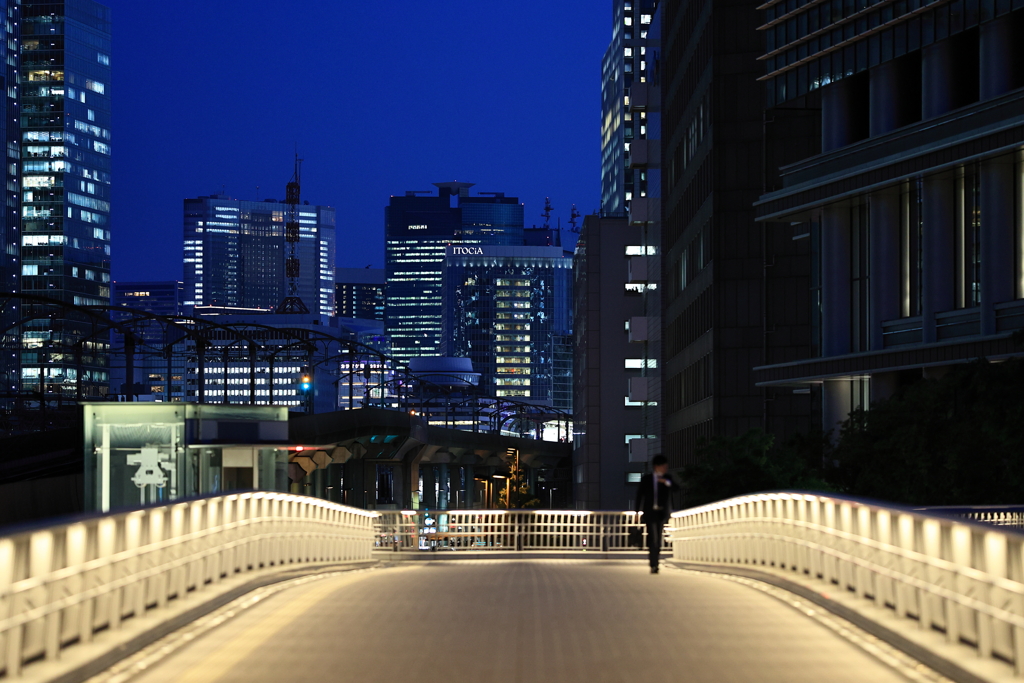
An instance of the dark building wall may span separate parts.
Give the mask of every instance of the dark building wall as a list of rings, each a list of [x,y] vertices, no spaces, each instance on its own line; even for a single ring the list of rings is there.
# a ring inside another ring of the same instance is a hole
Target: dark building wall
[[[587,216],[577,246],[574,267],[574,419],[573,482],[575,507],[589,509],[630,509],[636,487],[626,483],[627,472],[643,471],[643,463],[631,463],[624,434],[642,435],[644,423],[642,406],[625,404],[629,391],[629,378],[639,373],[624,369],[623,359],[640,355],[636,344],[631,342],[625,322],[645,315],[643,297],[626,291],[629,262],[625,254],[627,246],[637,242],[637,230],[631,229],[626,219]]]
[[[820,6],[765,5],[767,100],[778,108],[815,113],[820,101],[820,148],[807,148],[794,160],[792,147],[757,206],[758,216],[770,232],[784,226],[809,237],[804,269],[810,272],[809,326],[790,325],[791,347],[770,346],[766,366],[757,370],[757,380],[771,391],[800,387],[820,410],[820,428],[831,431],[854,409],[887,397],[909,378],[939,376],[948,365],[982,357],[1020,355],[1008,342],[1010,333],[1024,326],[1024,229],[1021,225],[1024,131],[1020,118],[1024,81],[1019,35],[1024,19],[1024,2],[990,3],[966,0],[957,4],[901,5],[861,8],[847,4],[824,16]],[[845,50],[836,51],[810,34],[837,22],[845,22]],[[847,21],[856,11],[862,19]]]
[[[788,326],[806,324],[808,312],[791,310],[797,303],[785,297],[807,277],[806,264],[788,265],[768,274],[776,262],[767,248],[784,244],[784,253],[802,248],[763,233],[753,207],[769,179],[765,164],[766,148],[778,155],[782,145],[771,146],[766,138],[769,114],[765,111],[762,87],[757,81],[764,68],[757,60],[764,48],[757,3],[748,1],[690,0],[664,4],[663,171],[664,222],[663,243],[664,397],[664,451],[674,468],[693,462],[700,438],[715,435],[738,435],[750,429],[788,423],[788,416],[808,410],[806,397],[777,399],[755,385],[754,368],[763,364],[770,347],[781,346],[766,333],[775,324],[765,316],[778,313]],[[813,140],[813,133],[790,125],[782,129],[792,138]]]

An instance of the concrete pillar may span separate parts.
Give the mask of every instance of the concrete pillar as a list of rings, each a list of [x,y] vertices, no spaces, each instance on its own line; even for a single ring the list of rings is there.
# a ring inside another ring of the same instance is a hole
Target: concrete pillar
[[[823,209],[821,232],[822,286],[822,356],[833,356],[847,354],[851,351],[850,270],[850,208],[845,205],[830,205]]]
[[[846,420],[852,409],[852,399],[851,382],[847,379],[824,380],[822,391],[822,428],[825,433],[832,432],[830,436],[833,443],[839,442],[839,425]]]
[[[982,162],[980,170],[981,234],[980,238],[981,260],[981,333],[987,335],[996,333],[995,304],[1012,300],[1014,296],[1015,255],[1014,240],[1015,227],[1014,214],[1015,195],[1014,190],[1014,165],[1010,156]]]
[[[879,65],[870,70],[869,79],[869,128],[870,136],[880,135],[895,129],[901,125],[899,120],[901,99],[899,72],[900,65],[898,61],[893,60]]]
[[[953,109],[953,98],[952,85],[954,76],[953,71],[951,41],[947,39],[939,41],[922,49],[922,118],[926,119],[941,115]]]
[[[1013,59],[1014,51],[1014,37],[1012,20],[1008,15],[996,20],[983,23],[979,26],[979,95],[981,100],[993,98],[1005,93],[1015,87],[1015,79]]]
[[[823,153],[843,147],[852,141],[852,130],[851,111],[852,107],[851,94],[846,78],[828,85],[821,89],[822,123],[822,144],[821,148]]]
[[[900,261],[900,190],[898,186],[872,194],[869,199],[870,251],[870,266],[869,289],[870,295],[869,348],[874,351],[884,348],[882,322],[900,318]]]
[[[923,255],[922,298],[923,342],[932,342],[936,340],[935,314],[954,309],[954,239],[956,203],[955,199],[956,187],[955,176],[951,171],[940,175],[925,177],[923,183],[923,223],[922,246]]]
[[[435,466],[430,463],[425,463],[420,466],[420,471],[423,481],[423,499],[420,507],[430,509],[436,509],[438,505],[435,489],[436,478],[435,475]]]

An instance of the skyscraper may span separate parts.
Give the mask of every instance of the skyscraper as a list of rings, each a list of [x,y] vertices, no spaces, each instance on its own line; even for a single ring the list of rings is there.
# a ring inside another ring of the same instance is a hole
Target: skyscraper
[[[416,356],[436,356],[440,351],[443,305],[442,294],[442,268],[447,247],[451,244],[523,244],[523,208],[516,197],[507,197],[502,193],[488,193],[472,197],[468,193],[473,183],[436,183],[439,195],[433,196],[425,192],[408,192],[403,196],[393,196],[385,210],[386,264],[387,289],[386,294],[385,331],[391,338],[393,356],[404,363]]]
[[[646,196],[646,176],[641,176],[639,184],[635,184],[634,174],[628,171],[628,158],[633,141],[647,139],[646,111],[630,109],[630,100],[634,83],[646,83],[648,64],[648,31],[658,4],[658,0],[613,0],[613,28],[612,39],[602,61],[601,190],[601,212],[607,216],[624,214],[634,196]]]
[[[289,293],[284,261],[288,255],[284,232],[290,205],[275,200],[251,201],[233,199],[225,195],[212,195],[184,200],[184,266],[185,304],[189,306],[213,306],[255,309],[274,309]],[[298,210],[300,234],[296,254],[302,266],[296,288],[298,295],[313,314],[334,316],[335,310],[334,261],[335,257],[335,209],[327,206],[299,205]]]
[[[110,43],[110,9],[92,0],[57,0],[22,3],[21,81],[22,239],[21,291],[42,295],[75,305],[104,305],[110,303]],[[106,338],[97,337],[86,315],[26,301],[21,316],[37,316],[22,326],[22,379],[30,388],[68,394],[74,393],[81,369],[81,386],[84,396],[105,395],[108,379]]]
[[[9,161],[5,166],[5,191],[0,224],[0,292],[19,292],[21,287],[21,251],[22,247],[20,205],[20,132],[18,102],[18,72],[20,61],[20,3],[13,0],[0,0],[0,64],[0,94],[2,98],[3,116],[0,122],[0,136],[5,144]],[[20,335],[15,327],[20,317],[20,300],[12,299],[5,302],[0,309],[0,327],[7,331],[0,340],[0,395],[13,395],[20,388]]]
[[[336,293],[335,302],[336,316],[341,317],[383,321],[385,305],[384,291],[385,287],[385,270],[373,268],[337,268],[335,274],[335,283]]]
[[[568,409],[567,396],[558,396],[560,405],[555,402],[556,353],[561,353],[564,336],[572,332],[571,295],[572,259],[559,247],[453,245],[447,249],[444,267],[444,306],[441,355],[471,358],[474,370],[482,374],[480,384],[483,395],[520,399]]]

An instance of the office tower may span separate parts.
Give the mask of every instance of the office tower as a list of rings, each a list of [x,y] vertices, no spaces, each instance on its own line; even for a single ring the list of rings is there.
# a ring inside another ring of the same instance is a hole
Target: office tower
[[[481,395],[512,398],[567,409],[564,395],[558,397],[561,405],[555,405],[556,353],[564,350],[557,346],[572,329],[571,293],[572,259],[559,247],[496,246],[463,244],[448,246],[443,271],[443,306],[441,356],[471,358],[473,367],[481,376]],[[561,380],[565,380],[565,368],[561,367]]]
[[[118,307],[124,307],[144,311],[158,315],[172,317],[185,314],[184,297],[184,284],[180,281],[151,281],[147,282],[113,282],[113,306]]]
[[[627,509],[635,498],[635,484],[650,458],[661,452],[661,307],[660,77],[659,60],[662,4],[616,2],[616,30],[604,64],[606,72],[614,64],[617,81],[605,78],[605,85],[629,79],[628,95],[604,98],[603,125],[618,121],[632,134],[628,146],[603,147],[604,154],[616,150],[614,187],[620,200],[628,186],[631,200],[608,205],[600,215],[587,216],[576,251],[575,276],[576,323],[574,345],[574,502],[580,508]]]
[[[469,191],[473,183],[450,182],[433,184],[438,188],[438,195],[414,191],[406,192],[404,196],[392,196],[385,211],[386,261],[386,291],[385,332],[391,339],[394,356],[402,363],[418,356],[437,356],[440,351],[443,306],[442,297],[442,269],[447,247],[452,243],[503,245],[523,244],[523,209],[517,198],[498,193],[482,193],[478,196],[470,196]]]
[[[339,317],[384,321],[385,299],[384,293],[386,278],[384,269],[364,268],[337,268],[335,272],[335,315]]]
[[[780,146],[786,112],[765,112],[758,53],[763,52],[764,34],[758,31],[757,2],[729,6],[708,0],[663,4],[662,95],[662,226],[663,396],[664,435],[661,448],[674,468],[694,462],[702,437],[739,435],[756,428],[773,432],[781,443],[787,435],[778,429],[781,423],[794,427],[790,418],[809,415],[809,404],[803,395],[773,395],[756,385],[754,368],[763,364],[772,347],[785,345],[794,307],[800,302],[795,289],[765,285],[765,277],[782,276],[790,265],[788,254],[801,246],[791,241],[778,252],[756,221],[754,205],[770,177],[764,170],[813,139],[813,127],[795,125],[786,129],[788,137]]]
[[[284,237],[289,205],[275,200],[251,201],[233,199],[225,195],[212,195],[184,200],[184,264],[185,302],[187,306],[213,306],[254,309],[275,309],[289,293],[284,261],[290,254]],[[296,253],[301,265],[297,294],[314,315],[334,315],[335,208],[305,204],[298,207],[300,234]]]
[[[184,287],[182,281],[152,281],[148,282],[113,282],[112,303],[116,310],[110,316],[117,323],[131,323],[135,338],[136,354],[133,358],[131,383],[127,377],[125,336],[117,329],[111,331],[110,394],[132,396],[138,399],[172,400],[167,390],[168,360],[162,350],[173,344],[179,333],[161,322],[147,320],[137,312],[172,318],[186,314],[184,303]],[[180,392],[185,359],[171,357],[172,389]]]
[[[1,292],[19,292],[21,288],[21,251],[22,247],[20,205],[20,113],[18,109],[18,86],[20,55],[20,3],[13,0],[0,0],[0,38],[0,78],[4,117],[0,123],[0,137],[4,141],[9,161],[5,165],[5,190],[0,227],[0,276],[2,280]],[[11,397],[19,391],[21,377],[20,362],[20,335],[16,326],[20,318],[21,302],[11,298],[0,305],[0,326],[6,331],[0,339],[0,397]]]
[[[1024,52],[1019,45],[1024,16],[1020,3],[963,2],[869,7],[765,4],[762,81],[769,107],[803,118],[805,127],[821,131],[813,146],[775,160],[773,182],[757,204],[757,217],[774,241],[800,244],[805,277],[792,288],[805,324],[785,332],[794,336],[792,352],[770,356],[755,373],[758,384],[778,394],[802,394],[816,407],[822,429],[831,430],[853,410],[887,397],[906,383],[941,375],[952,365],[981,357],[1006,358],[1023,354],[1009,334],[1024,327],[1024,242],[1021,151],[1024,140]],[[833,49],[840,31],[844,48]]]
[[[635,243],[636,231],[631,229],[626,218],[611,218],[594,215],[585,217],[574,259],[574,312],[573,489],[575,506],[584,509],[629,509],[636,492],[629,484],[637,480],[644,463],[632,464],[630,455],[634,441],[645,439],[646,412],[658,409],[648,404],[646,380],[639,382],[648,363],[642,353],[649,332],[642,293],[627,287],[632,258],[646,253],[646,248]]]
[[[631,110],[629,106],[634,85],[646,82],[648,67],[654,64],[647,53],[649,48],[649,29],[659,0],[613,0],[613,26],[612,39],[602,61],[601,190],[601,213],[608,216],[623,214],[634,197],[646,192],[646,180],[636,185],[633,173],[629,173],[627,159],[634,141],[647,139],[646,111]]]
[[[23,2],[21,24],[21,85],[22,243],[21,288],[24,293],[47,296],[71,305],[105,305],[110,303],[110,43],[110,9],[91,0],[58,0],[50,2]],[[97,336],[88,316],[76,311],[25,301],[21,317],[38,316],[22,325],[22,375],[23,390],[72,395],[79,389],[85,398],[105,395],[108,383],[107,340]]]

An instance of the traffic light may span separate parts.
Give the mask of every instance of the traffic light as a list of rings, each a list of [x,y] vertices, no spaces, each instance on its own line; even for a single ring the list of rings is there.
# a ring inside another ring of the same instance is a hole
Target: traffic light
[[[308,367],[304,367],[301,369],[300,384],[300,390],[303,392],[307,392],[311,390],[312,386],[312,373]]]

